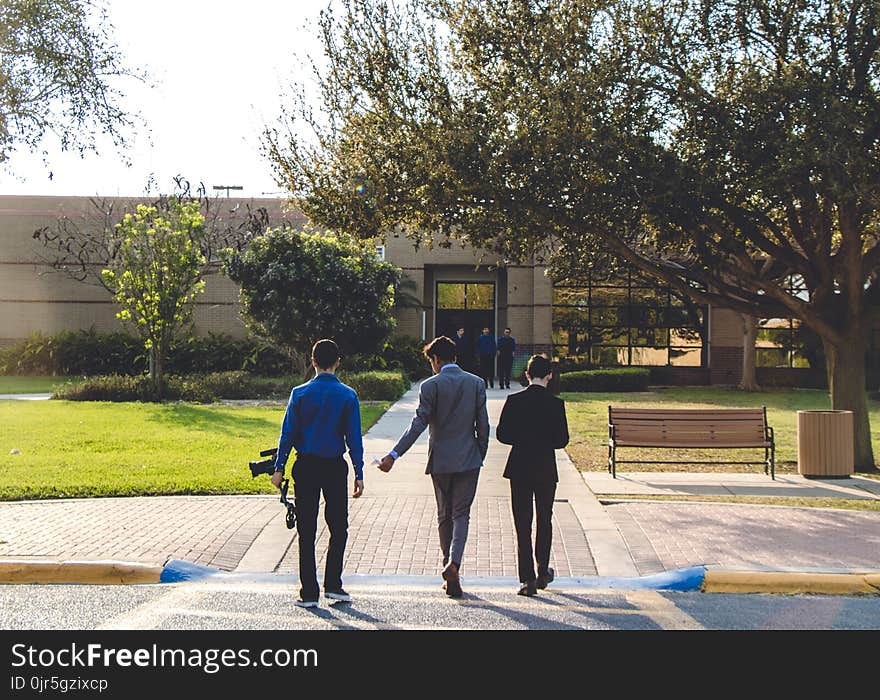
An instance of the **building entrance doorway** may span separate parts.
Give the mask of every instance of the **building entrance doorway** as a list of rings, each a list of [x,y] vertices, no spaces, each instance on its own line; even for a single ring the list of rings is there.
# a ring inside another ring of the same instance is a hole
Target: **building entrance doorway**
[[[465,357],[459,356],[459,363],[465,370],[473,372],[477,370],[476,347],[476,339],[487,326],[497,339],[495,324],[495,284],[491,282],[445,282],[436,283],[436,298],[435,336],[444,335],[456,340],[458,328],[465,328]]]

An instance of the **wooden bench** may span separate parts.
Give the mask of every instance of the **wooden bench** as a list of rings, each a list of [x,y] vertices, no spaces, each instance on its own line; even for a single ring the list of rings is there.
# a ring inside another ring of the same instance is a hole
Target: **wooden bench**
[[[748,462],[686,462],[690,464],[763,464],[765,474],[769,473],[775,481],[775,445],[773,428],[767,425],[766,408],[708,409],[620,408],[609,406],[608,469],[616,479],[616,465],[639,463],[639,461],[621,461],[616,459],[616,450],[621,447],[666,448],[764,448],[764,460]],[[680,463],[669,461],[658,461],[655,463]]]

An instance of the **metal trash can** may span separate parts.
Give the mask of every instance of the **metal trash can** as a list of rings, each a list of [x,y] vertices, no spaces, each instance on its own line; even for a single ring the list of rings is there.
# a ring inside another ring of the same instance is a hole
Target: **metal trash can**
[[[806,410],[797,412],[798,473],[803,476],[823,478],[848,477],[854,473],[854,448],[853,415],[852,411],[832,410]]]

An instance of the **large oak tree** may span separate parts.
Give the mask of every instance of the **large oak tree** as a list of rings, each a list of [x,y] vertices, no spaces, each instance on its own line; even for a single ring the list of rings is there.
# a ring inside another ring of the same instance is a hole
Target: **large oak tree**
[[[134,117],[121,106],[122,99],[117,78],[134,74],[124,65],[121,53],[112,38],[112,29],[102,0],[3,0],[0,4],[0,163],[8,160],[15,148],[38,149],[47,131],[57,136],[63,149],[94,150],[98,133],[107,134],[116,145],[122,144]]]
[[[402,8],[383,0],[345,0],[340,18],[325,12],[321,24],[325,55],[316,70],[322,103],[313,111],[306,102],[293,104],[265,141],[279,178],[305,213],[320,224],[372,237],[399,227],[415,239],[456,237],[474,245],[491,247],[511,260],[539,254],[588,267],[599,253],[609,253],[702,302],[724,306],[755,317],[795,317],[818,334],[823,343],[833,408],[855,412],[856,469],[874,470],[865,389],[866,331],[878,309],[880,173],[879,0],[414,0]]]

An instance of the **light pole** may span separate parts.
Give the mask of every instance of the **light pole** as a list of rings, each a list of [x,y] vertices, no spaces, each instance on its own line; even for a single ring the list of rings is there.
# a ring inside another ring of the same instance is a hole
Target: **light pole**
[[[226,190],[226,194],[228,199],[230,190],[243,190],[243,186],[234,186],[221,185],[217,186],[213,186],[213,190]]]

